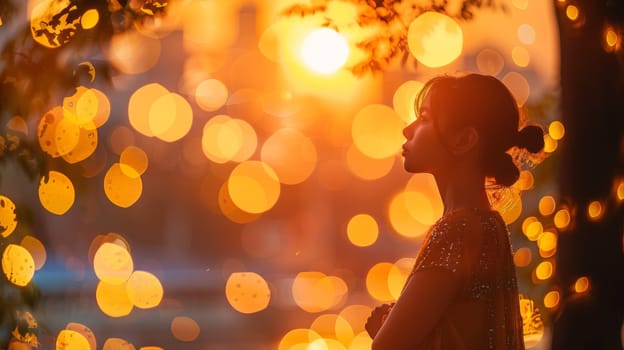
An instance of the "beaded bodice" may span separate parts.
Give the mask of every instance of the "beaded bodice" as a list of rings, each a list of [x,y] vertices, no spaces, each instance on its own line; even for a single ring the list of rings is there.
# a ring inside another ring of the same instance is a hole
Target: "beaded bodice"
[[[418,254],[414,267],[414,271],[431,268],[442,268],[459,274],[463,282],[462,290],[457,299],[456,303],[480,303],[485,309],[487,321],[487,343],[489,349],[524,349],[516,276],[513,261],[508,229],[498,212],[466,209],[446,214],[429,231]]]

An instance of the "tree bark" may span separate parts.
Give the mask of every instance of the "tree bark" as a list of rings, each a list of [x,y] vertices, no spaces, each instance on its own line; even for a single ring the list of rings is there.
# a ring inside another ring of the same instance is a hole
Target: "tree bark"
[[[554,0],[560,34],[561,56],[560,72],[562,120],[566,128],[565,138],[561,144],[562,160],[559,186],[562,202],[571,208],[572,219],[569,229],[560,232],[555,281],[560,289],[562,297],[558,311],[553,320],[552,349],[622,349],[621,331],[624,307],[624,262],[623,253],[624,203],[618,200],[613,190],[615,180],[623,175],[624,74],[622,52],[606,52],[602,44],[604,26],[608,21],[623,30],[621,1],[591,0],[577,2],[583,25],[577,25],[566,16],[567,1]],[[596,199],[603,203],[604,213],[599,221],[591,221],[587,215],[588,204]],[[586,293],[576,293],[573,288],[576,280],[584,275],[590,279],[590,290]]]

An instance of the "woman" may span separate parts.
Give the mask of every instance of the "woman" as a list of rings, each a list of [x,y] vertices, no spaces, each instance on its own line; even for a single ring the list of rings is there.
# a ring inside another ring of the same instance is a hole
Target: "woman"
[[[403,146],[404,166],[409,173],[427,172],[434,175],[444,206],[444,215],[429,231],[417,256],[414,268],[399,298],[393,306],[385,305],[374,309],[365,327],[373,339],[373,350],[388,349],[524,349],[518,292],[508,231],[499,213],[491,209],[485,187],[486,180],[493,181],[499,186],[510,186],[518,179],[519,171],[508,151],[522,149],[535,154],[543,148],[543,130],[536,126],[527,126],[519,130],[519,113],[515,100],[505,86],[494,77],[475,74],[460,77],[442,76],[430,80],[420,92],[416,105],[418,118],[403,130],[407,140]]]

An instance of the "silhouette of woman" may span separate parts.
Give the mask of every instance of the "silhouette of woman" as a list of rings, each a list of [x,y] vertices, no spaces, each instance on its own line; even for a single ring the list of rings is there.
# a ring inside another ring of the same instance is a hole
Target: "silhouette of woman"
[[[383,305],[373,309],[365,327],[373,339],[373,349],[524,349],[518,290],[508,230],[499,213],[491,208],[485,186],[486,180],[493,181],[498,186],[510,186],[519,178],[519,170],[508,150],[521,150],[538,153],[543,147],[543,130],[533,125],[519,129],[519,113],[517,105],[509,90],[496,78],[476,73],[463,76],[442,76],[434,78],[426,83],[416,101],[417,119],[403,130],[406,141],[403,146],[404,168],[410,173],[433,173],[444,204],[444,214],[429,230],[418,253],[414,267],[396,303]]]

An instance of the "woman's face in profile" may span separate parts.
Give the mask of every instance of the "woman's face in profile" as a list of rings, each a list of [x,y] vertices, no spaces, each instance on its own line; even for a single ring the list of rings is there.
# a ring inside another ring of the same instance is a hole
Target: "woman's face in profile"
[[[431,96],[436,92],[432,88],[424,98],[420,107],[416,114],[417,116],[416,120],[407,126],[403,131],[406,141],[403,145],[404,169],[409,172],[416,173],[424,172],[433,173],[439,169],[448,155],[448,153],[443,145],[440,141],[434,120],[437,116],[431,102]]]

